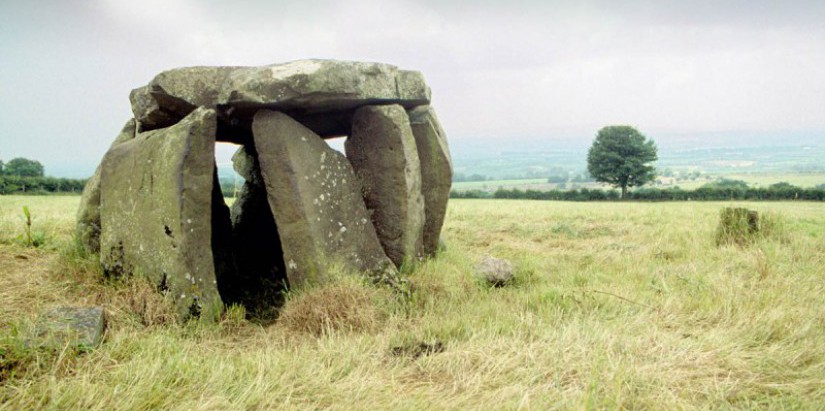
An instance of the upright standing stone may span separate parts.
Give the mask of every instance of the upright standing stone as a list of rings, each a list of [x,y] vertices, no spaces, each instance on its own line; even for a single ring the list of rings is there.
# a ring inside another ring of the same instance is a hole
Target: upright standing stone
[[[139,134],[132,140],[114,147],[105,155],[101,167],[101,262],[108,275],[136,274],[145,276],[173,298],[182,318],[199,317],[212,318],[221,309],[221,301],[217,291],[211,240],[211,224],[216,116],[214,110],[198,108],[174,126],[167,128]]]
[[[422,237],[425,215],[421,184],[421,169],[415,140],[405,109],[399,105],[380,106],[365,106],[356,111],[353,119],[352,134],[345,142],[346,153],[363,187],[363,196],[379,238],[387,256],[398,266],[422,255]]]
[[[384,254],[359,193],[358,181],[347,159],[329,146],[317,135],[285,114],[262,109],[255,116],[253,122],[254,141],[270,207],[276,222],[283,249],[283,254],[290,286],[295,287],[310,282],[322,281],[332,267],[341,267],[347,270],[367,271],[376,279],[394,282],[397,272]]]
[[[80,243],[88,252],[97,253],[100,249],[100,235],[101,231],[100,212],[100,179],[101,167],[99,164],[93,175],[87,182],[82,195],[77,215],[76,234]],[[130,119],[124,126],[119,134],[110,147],[110,148],[130,140],[134,138],[136,131],[136,120]]]
[[[235,256],[237,271],[233,278],[219,279],[220,292],[226,304],[240,303],[245,307],[248,314],[259,317],[266,316],[267,311],[281,305],[283,301],[283,292],[287,285],[286,270],[283,259],[283,253],[277,227],[267,200],[267,194],[256,153],[249,147],[240,147],[232,158],[235,170],[246,180],[237,194],[231,210],[232,239],[235,249]]]
[[[451,187],[452,175],[452,164],[446,136],[437,118],[434,110],[429,106],[420,106],[408,112],[411,126],[415,139],[421,167],[422,183],[422,192],[425,204],[425,218],[423,240],[424,253],[429,256],[434,255],[438,249],[441,230],[445,217]]]

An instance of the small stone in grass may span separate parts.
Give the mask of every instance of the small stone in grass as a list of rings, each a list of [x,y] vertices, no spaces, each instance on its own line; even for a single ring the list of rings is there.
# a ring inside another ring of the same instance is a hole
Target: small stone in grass
[[[35,334],[28,345],[32,347],[60,349],[68,344],[76,349],[87,350],[94,349],[101,343],[106,324],[103,307],[69,307],[63,306],[50,309],[41,314],[36,325]]]
[[[514,277],[512,264],[508,261],[503,259],[499,259],[488,255],[484,257],[478,265],[477,265],[475,270],[478,277],[485,281],[488,285],[496,287],[502,287],[512,282]]]

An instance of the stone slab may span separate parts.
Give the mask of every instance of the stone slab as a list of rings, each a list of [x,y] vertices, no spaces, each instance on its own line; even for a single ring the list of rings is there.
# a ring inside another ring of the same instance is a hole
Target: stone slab
[[[189,67],[170,70],[160,73],[146,86],[133,90],[130,96],[133,111],[143,130],[162,128],[174,124],[198,106],[216,109],[222,126],[230,128],[248,129],[255,112],[260,109],[271,109],[285,112],[321,136],[347,135],[353,110],[363,105],[397,103],[409,108],[430,103],[430,91],[420,72],[401,70],[390,64],[327,60],[300,60],[287,63],[254,67]]]
[[[269,203],[278,228],[290,287],[299,287],[307,283],[322,282],[331,271],[337,268],[346,271],[366,272],[376,280],[394,282],[397,272],[381,247],[360,194],[360,186],[350,164],[342,154],[332,149],[316,134],[282,112],[262,110],[255,115],[253,126],[255,145]]]
[[[452,181],[452,163],[445,133],[439,122],[434,110],[429,106],[420,106],[408,112],[411,126],[415,139],[421,167],[422,185],[422,192],[425,204],[425,218],[423,234],[423,250],[425,255],[432,256],[438,251],[440,234],[444,222]]]
[[[211,224],[216,115],[213,110],[198,108],[177,124],[169,128],[137,134],[134,139],[114,147],[105,155],[101,167],[101,263],[108,276],[139,275],[147,277],[174,301],[181,318],[203,317],[211,320],[221,311],[222,305],[217,289],[214,263],[211,246],[212,230]]]
[[[106,326],[105,315],[102,307],[56,307],[48,310],[41,314],[36,324],[33,338],[29,341],[28,345],[34,347],[58,349],[68,346],[82,350],[88,350],[96,348],[102,341]]]
[[[354,114],[352,135],[345,141],[345,151],[362,185],[362,193],[380,241],[388,257],[399,267],[404,263],[412,261],[422,255],[422,239],[425,218],[424,201],[421,189],[421,169],[415,140],[405,109],[399,105],[383,105],[361,107]]]
[[[76,233],[77,239],[87,252],[96,253],[100,251],[100,179],[101,167],[99,164],[92,176],[87,182],[84,188],[77,214]],[[110,146],[110,148],[133,139],[136,133],[136,120],[130,119],[124,126],[119,134]]]

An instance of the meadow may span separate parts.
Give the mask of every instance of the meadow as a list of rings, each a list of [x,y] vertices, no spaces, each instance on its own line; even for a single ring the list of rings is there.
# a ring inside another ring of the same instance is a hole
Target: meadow
[[[725,173],[723,174],[704,174],[700,177],[695,179],[665,179],[668,184],[651,184],[643,187],[666,188],[677,186],[686,190],[694,190],[706,184],[723,179],[743,181],[753,188],[767,187],[773,184],[784,182],[803,188],[811,188],[825,184],[825,173]],[[522,179],[510,179],[479,181],[473,181],[453,182],[452,190],[460,191],[478,190],[492,192],[500,188],[507,189],[532,190],[551,190],[576,188],[599,189],[612,189],[609,185],[595,182],[575,183],[567,183],[562,186],[556,183],[549,183],[546,178],[526,178]]]
[[[611,203],[572,203],[520,200],[450,200],[443,236],[448,247],[436,258],[408,268],[412,292],[402,295],[343,274],[329,284],[291,293],[277,321],[264,325],[245,320],[241,309],[231,307],[218,324],[178,323],[154,288],[137,278],[118,281],[103,281],[93,256],[82,255],[72,243],[73,220],[79,196],[0,196],[0,410],[45,409],[115,410],[120,409],[345,409],[821,409],[825,396],[825,204],[804,202],[736,203],[725,202]],[[60,304],[104,305],[110,324],[103,345],[91,352],[32,350],[24,345],[38,311]],[[714,238],[721,208],[731,205],[752,208],[774,223],[770,233],[744,245],[716,245]],[[473,265],[487,253],[511,260],[517,269],[514,284],[491,289],[473,275]],[[26,247],[16,238],[23,233],[22,206],[31,209],[34,230],[44,233],[47,242],[39,248]]]

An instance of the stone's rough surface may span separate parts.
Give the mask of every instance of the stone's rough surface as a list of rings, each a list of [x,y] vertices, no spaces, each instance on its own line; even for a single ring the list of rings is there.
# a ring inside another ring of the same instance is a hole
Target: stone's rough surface
[[[302,60],[283,64],[241,69],[232,72],[218,99],[220,104],[251,104],[287,110],[296,109],[312,112],[334,112],[356,108],[364,104],[385,103],[400,103],[410,107],[428,103],[430,99],[430,92],[420,73],[399,70],[395,66],[378,63],[350,62],[327,60]]]
[[[101,167],[101,263],[109,276],[136,273],[144,275],[173,297],[182,318],[202,316],[210,318],[221,308],[221,302],[217,291],[214,263],[211,247],[211,219],[216,121],[215,111],[199,107],[175,126],[165,129],[138,134],[133,140],[113,147],[104,157]]]
[[[328,146],[320,137],[285,114],[262,109],[255,116],[253,123],[254,141],[269,202],[283,248],[283,254],[290,286],[299,286],[308,282],[322,281],[332,267],[340,267],[347,270],[370,272],[377,280],[394,282],[397,273],[381,248],[359,192],[358,182],[350,165],[345,157]]]
[[[165,71],[159,74],[147,85],[133,90],[130,94],[130,99],[135,117],[139,122],[141,130],[148,130],[166,127],[176,123],[200,105],[211,108],[218,104],[218,96],[224,83],[229,75],[240,67],[186,67]]]
[[[241,146],[232,157],[233,168],[237,173],[243,177],[245,181],[255,185],[263,186],[263,181],[260,175],[260,166],[257,160],[257,155],[252,148],[248,148],[247,146]]]
[[[437,118],[434,110],[429,106],[421,106],[408,112],[410,123],[416,143],[421,168],[422,186],[422,192],[425,204],[425,218],[423,240],[423,250],[426,255],[431,256],[435,254],[439,247],[440,232],[444,221],[452,180],[452,163],[446,136]]]
[[[95,253],[99,252],[100,248],[100,234],[101,230],[100,213],[100,176],[101,170],[99,165],[93,175],[87,182],[82,195],[77,215],[76,234],[80,243],[88,252]],[[130,140],[134,138],[136,131],[136,123],[134,119],[130,119],[124,126],[121,131],[112,144],[110,148]]]
[[[353,119],[352,135],[345,142],[346,153],[362,185],[364,200],[368,208],[379,239],[388,257],[398,266],[405,262],[414,260],[422,254],[422,236],[424,224],[424,202],[421,190],[421,171],[415,139],[405,110],[399,105],[366,106],[357,110]]]
[[[490,286],[501,287],[506,285],[512,282],[514,278],[513,268],[511,263],[508,261],[503,259],[499,259],[488,255],[484,257],[476,267],[476,274]]]
[[[30,340],[28,346],[61,349],[67,345],[83,350],[94,349],[101,343],[106,325],[103,307],[57,307],[45,311],[39,318],[36,325],[34,337]]]
[[[363,105],[398,103],[408,108],[430,103],[430,91],[420,72],[400,70],[389,64],[322,60],[301,60],[283,64],[257,67],[195,67],[175,69],[161,73],[146,86],[133,90],[131,97],[133,111],[143,130],[166,127],[174,123],[196,107],[201,106],[218,109],[220,119],[230,125],[248,125],[257,110],[264,108],[288,112],[300,122],[322,135],[347,135],[352,110]]]

